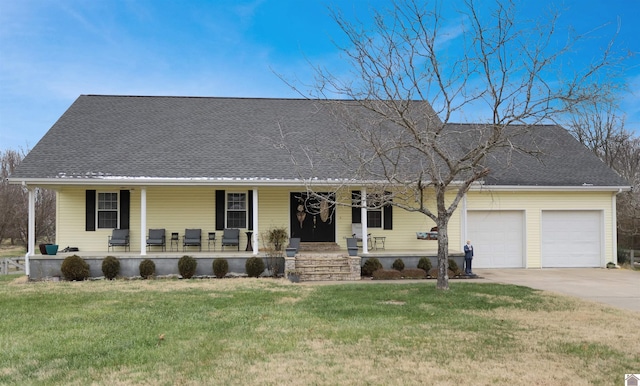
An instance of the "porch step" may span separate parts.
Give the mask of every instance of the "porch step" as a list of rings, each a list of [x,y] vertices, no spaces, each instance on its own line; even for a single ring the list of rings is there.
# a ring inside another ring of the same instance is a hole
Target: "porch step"
[[[299,252],[339,252],[342,250],[337,243],[333,242],[300,242]]]
[[[350,257],[345,254],[319,253],[310,254],[298,253],[295,258],[295,268],[300,274],[300,281],[307,281],[348,280],[360,280],[360,257]]]

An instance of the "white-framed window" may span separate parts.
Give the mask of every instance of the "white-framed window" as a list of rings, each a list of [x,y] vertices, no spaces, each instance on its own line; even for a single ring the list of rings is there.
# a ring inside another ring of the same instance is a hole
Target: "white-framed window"
[[[247,220],[247,193],[231,193],[227,193],[226,218],[226,228],[246,228]]]
[[[383,198],[378,194],[367,194],[367,228],[383,228],[384,220],[383,202]]]
[[[118,193],[110,192],[99,192],[97,195],[97,228],[101,229],[113,229],[118,228],[118,210],[119,200]]]

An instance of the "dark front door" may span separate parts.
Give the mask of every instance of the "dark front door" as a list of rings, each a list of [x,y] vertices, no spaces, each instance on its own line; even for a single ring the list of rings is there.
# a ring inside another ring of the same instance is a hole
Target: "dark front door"
[[[317,193],[328,199],[313,197],[306,192],[290,193],[291,231],[291,237],[299,237],[302,242],[335,242],[335,205],[329,204],[335,200],[335,193]]]

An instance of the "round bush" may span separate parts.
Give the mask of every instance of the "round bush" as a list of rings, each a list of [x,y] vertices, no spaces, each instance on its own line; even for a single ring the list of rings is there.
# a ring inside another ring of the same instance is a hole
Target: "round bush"
[[[112,256],[106,256],[102,263],[102,271],[104,275],[107,279],[112,280],[119,274],[120,268],[120,262],[116,257]]]
[[[405,265],[402,259],[398,258],[392,264],[392,268],[398,271],[402,271],[404,269]]]
[[[66,280],[73,281],[83,281],[89,277],[90,273],[89,265],[80,257],[76,255],[72,255],[65,258],[61,266],[61,271]]]
[[[454,276],[459,274],[460,272],[460,270],[457,264],[453,259],[449,259],[448,261],[449,269],[450,270],[454,272]]]
[[[432,268],[431,260],[427,257],[421,257],[419,261],[417,267],[418,268],[422,269],[427,272]]]
[[[249,277],[259,277],[263,273],[265,269],[265,265],[262,259],[254,256],[246,260],[245,266],[246,272]]]
[[[380,262],[377,258],[371,258],[367,259],[362,267],[361,271],[361,275],[371,277],[375,271],[376,271],[383,268],[382,264]]]
[[[145,279],[149,279],[155,275],[155,268],[156,270],[155,264],[151,259],[146,259],[141,262],[139,266],[140,276]]]
[[[223,258],[219,259],[214,259],[213,263],[212,263],[214,275],[218,278],[223,278],[229,271],[229,265],[227,260]]]
[[[197,265],[197,261],[193,257],[185,255],[179,259],[178,264],[178,269],[181,276],[185,279],[190,279],[195,273]]]

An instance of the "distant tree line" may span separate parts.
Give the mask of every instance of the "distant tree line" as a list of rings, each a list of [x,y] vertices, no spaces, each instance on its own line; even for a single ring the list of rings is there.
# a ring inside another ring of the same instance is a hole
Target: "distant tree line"
[[[8,149],[0,152],[0,244],[8,240],[13,245],[27,245],[28,239],[28,192],[26,188],[20,185],[10,185],[7,179],[13,172],[25,156],[26,152]],[[55,202],[55,191],[35,187],[35,230],[37,242],[49,242],[55,239],[55,217],[56,213]]]
[[[567,124],[569,129],[577,139],[609,166],[630,183],[635,188],[630,192],[623,192],[617,196],[617,214],[618,246],[627,249],[640,249],[640,137],[637,132],[626,129],[624,115],[619,114],[615,101],[610,103],[584,105],[572,112],[570,120]]]

